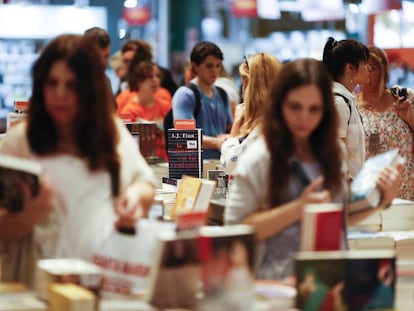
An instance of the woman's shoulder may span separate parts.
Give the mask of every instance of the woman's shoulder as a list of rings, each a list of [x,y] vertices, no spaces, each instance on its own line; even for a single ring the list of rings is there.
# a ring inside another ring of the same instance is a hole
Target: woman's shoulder
[[[239,162],[238,166],[243,167],[256,167],[260,166],[265,163],[267,163],[270,157],[270,154],[263,136],[259,135],[256,139],[250,142],[242,152],[238,161]]]

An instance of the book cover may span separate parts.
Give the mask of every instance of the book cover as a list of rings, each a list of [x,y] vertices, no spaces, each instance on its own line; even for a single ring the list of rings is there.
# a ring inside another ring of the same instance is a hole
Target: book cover
[[[201,310],[216,310],[218,306],[222,310],[252,310],[254,301],[254,269],[256,253],[256,244],[254,230],[252,226],[246,225],[232,225],[230,226],[205,226],[200,229],[199,242],[199,254],[201,269],[201,280],[203,297],[204,297]]]
[[[215,182],[208,180],[185,175],[182,179],[179,187],[177,193],[176,200],[174,206],[171,211],[170,218],[175,220],[177,215],[182,213],[194,211],[202,211],[207,212],[208,208],[215,186]]]
[[[49,311],[76,311],[80,310],[85,311],[93,311],[97,309],[97,298],[94,293],[78,285],[71,283],[57,283],[55,284],[51,284],[49,288]]]
[[[200,280],[200,270],[198,254],[198,232],[183,232],[175,233],[172,232],[168,233],[161,233],[158,238],[155,254],[153,258],[150,270],[149,282],[145,296],[145,300],[155,307],[162,308],[185,308],[192,309],[196,306],[198,289],[198,284]]]
[[[389,151],[376,155],[366,160],[361,169],[352,182],[350,187],[351,195],[350,203],[347,210],[352,213],[378,206],[382,195],[376,185],[377,178],[380,171],[384,168],[391,165],[397,165],[399,162],[404,161],[397,149],[394,149]]]
[[[326,250],[339,250],[341,246],[341,242],[344,230],[343,231],[344,224],[342,204],[336,203],[323,203],[319,204],[309,204],[305,206],[301,230],[301,251]]]
[[[169,178],[180,178],[184,175],[192,176],[199,178],[203,177],[202,137],[202,129],[182,130],[176,129],[168,129],[167,144],[167,150],[169,162]]]
[[[347,310],[343,296],[343,289],[345,284],[346,274],[346,261],[341,252],[331,252],[299,252],[296,257],[295,262],[295,274],[297,281],[296,287],[297,291],[296,302],[296,307],[301,310],[306,311],[320,311],[324,310],[334,311]]]
[[[353,250],[349,251],[299,252],[295,259],[295,275],[297,279],[297,288],[296,307],[304,311],[320,311],[327,310],[331,311],[354,310],[378,310],[393,309],[395,301],[395,255],[393,251],[385,250]]]
[[[35,161],[8,155],[0,154],[0,206],[11,212],[19,212],[23,207],[23,203],[22,186],[25,185],[29,187],[32,196],[36,196],[40,189],[40,177],[42,172],[42,168],[41,164]]]
[[[228,174],[227,176],[224,170],[208,170],[207,173],[207,179],[212,180],[216,182],[216,187],[213,195],[213,199],[227,198],[226,197],[228,186]]]
[[[393,309],[395,302],[395,290],[396,276],[395,255],[393,251],[379,250],[375,251],[350,251],[347,256],[347,270],[344,291],[344,298],[349,310],[380,310]]]
[[[137,140],[141,154],[148,160],[150,158],[156,157],[156,136],[157,126],[155,122],[144,122],[141,121],[137,122],[124,122],[127,128],[130,132],[133,137]]]

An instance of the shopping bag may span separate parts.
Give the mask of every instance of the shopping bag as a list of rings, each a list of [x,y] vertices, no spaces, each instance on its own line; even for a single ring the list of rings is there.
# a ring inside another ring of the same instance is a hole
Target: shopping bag
[[[122,234],[114,229],[102,242],[93,253],[92,261],[103,269],[103,278],[101,292],[111,293],[125,295],[140,295],[145,292],[148,282],[151,263],[151,259],[154,253],[158,235],[162,232],[171,231],[175,231],[175,224],[151,219],[140,219],[137,225],[135,235]]]

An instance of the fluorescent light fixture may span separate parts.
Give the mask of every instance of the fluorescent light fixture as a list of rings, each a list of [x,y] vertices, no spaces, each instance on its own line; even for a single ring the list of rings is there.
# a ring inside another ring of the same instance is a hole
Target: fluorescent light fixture
[[[277,0],[257,0],[257,12],[259,17],[263,19],[279,19],[281,15],[279,7],[279,1]]]
[[[125,0],[124,3],[124,7],[127,8],[134,8],[138,5],[138,1],[136,0]]]

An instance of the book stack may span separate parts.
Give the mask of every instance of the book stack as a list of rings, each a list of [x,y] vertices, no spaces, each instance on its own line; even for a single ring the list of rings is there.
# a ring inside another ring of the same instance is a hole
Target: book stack
[[[398,199],[394,199],[391,205],[388,209],[381,211],[382,225],[382,231],[408,230],[414,230],[414,203],[413,201]]]
[[[348,228],[347,228],[349,232],[376,232],[381,231],[382,225],[382,220],[381,211],[378,211],[373,213],[369,216],[358,222],[351,225],[348,225]]]
[[[348,245],[350,249],[363,250],[382,249],[386,249],[394,251],[398,259],[414,259],[414,231],[382,231],[380,232],[349,232],[347,236],[348,238]]]
[[[137,121],[133,120],[129,114],[122,114],[119,116],[133,137],[136,139],[138,148],[143,156],[149,163],[157,162],[155,159],[157,158],[156,153],[156,138],[157,126],[155,122],[147,121]]]
[[[255,240],[253,227],[246,225],[236,225],[221,227],[204,226],[195,231],[188,231],[164,233],[159,235],[157,248],[150,271],[150,279],[148,289],[145,298],[152,305],[162,309],[177,308],[184,308],[202,310],[252,310],[254,299],[254,280],[253,271],[255,255]]]
[[[297,289],[296,307],[301,310],[392,310],[395,306],[396,265],[394,252],[386,250],[372,250],[358,251],[352,250],[350,251],[320,252],[299,252],[295,259],[295,274],[297,281],[296,285]]]
[[[184,175],[181,180],[177,193],[176,200],[170,214],[170,219],[175,220],[179,214],[187,213],[192,212],[202,212],[207,213],[212,196],[216,185],[215,181],[189,176]]]

